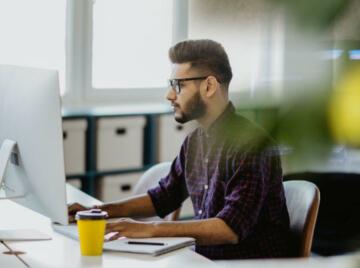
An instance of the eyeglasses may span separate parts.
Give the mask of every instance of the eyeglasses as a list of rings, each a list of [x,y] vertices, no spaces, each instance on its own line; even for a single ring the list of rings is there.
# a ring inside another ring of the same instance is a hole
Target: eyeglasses
[[[201,77],[193,77],[189,78],[173,79],[168,79],[169,85],[174,91],[175,89],[176,94],[180,94],[181,90],[181,86],[180,83],[185,81],[202,80],[206,79],[209,76],[205,76]]]

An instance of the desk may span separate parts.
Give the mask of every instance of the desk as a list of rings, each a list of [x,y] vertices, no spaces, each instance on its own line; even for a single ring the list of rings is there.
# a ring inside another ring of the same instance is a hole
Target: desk
[[[18,260],[15,256],[0,254],[0,267],[26,267],[21,260],[32,267],[124,267],[128,267],[132,268],[143,267],[170,268],[197,267],[258,268],[301,268],[305,267],[310,268],[355,268],[359,267],[360,259],[359,255],[351,256],[327,258],[292,259],[288,260],[246,260],[224,261],[213,262],[187,248],[180,249],[157,257],[116,252],[104,252],[103,256],[99,257],[81,257],[78,242],[53,231],[49,219],[39,214],[8,200],[0,200],[0,211],[2,215],[0,222],[0,228],[8,229],[25,228],[31,228],[40,230],[52,236],[53,239],[48,241],[18,242],[6,242],[6,245],[12,249],[27,252],[23,255],[20,255]],[[99,203],[99,201],[79,191],[72,187],[67,188],[68,201],[79,201],[83,204],[90,205]],[[0,252],[7,251],[6,247],[0,243]]]
[[[31,228],[39,230],[52,236],[52,240],[46,241],[16,242],[5,242],[11,249],[27,252],[18,257],[31,267],[130,267],[134,268],[139,267],[169,267],[173,268],[180,267],[217,267],[215,263],[187,248],[180,249],[167,254],[156,257],[138,254],[132,254],[116,252],[104,252],[103,256],[99,257],[85,257],[81,256],[78,242],[53,231],[51,227],[51,223],[49,219],[39,214],[8,200],[0,200],[0,209],[2,216],[0,222],[0,228],[4,229]],[[68,200],[73,202],[77,200],[86,205],[99,203],[99,201],[71,187],[68,187]],[[20,261],[14,256],[9,256],[5,255],[0,257],[0,267],[22,267]],[[12,262],[16,263],[12,266]]]
[[[10,250],[2,243],[0,243],[0,267],[8,267],[21,268],[26,267],[24,263],[18,258],[16,256],[12,255],[3,254],[4,252],[8,252]]]

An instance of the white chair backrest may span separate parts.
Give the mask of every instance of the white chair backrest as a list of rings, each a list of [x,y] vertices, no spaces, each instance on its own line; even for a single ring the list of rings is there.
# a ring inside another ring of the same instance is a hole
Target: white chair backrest
[[[306,257],[310,256],[310,253],[318,210],[320,199],[320,193],[315,184],[307,181],[293,180],[295,181],[288,181],[284,182],[285,196],[290,219],[290,229],[297,257]]]
[[[144,173],[139,180],[135,187],[132,194],[136,195],[145,193],[150,189],[158,185],[159,180],[164,177],[169,173],[171,165],[171,162],[162,162],[164,163],[160,163],[153,166]],[[143,218],[140,220],[147,221],[159,221],[164,220],[159,217],[153,217]],[[169,219],[171,218],[170,216]]]
[[[135,186],[134,191],[133,189],[133,194],[138,194],[145,193],[151,188],[155,187],[158,183],[160,179],[164,177],[169,173],[171,165],[171,162],[162,162],[164,163],[160,163],[153,166],[144,173],[139,180],[139,181]]]

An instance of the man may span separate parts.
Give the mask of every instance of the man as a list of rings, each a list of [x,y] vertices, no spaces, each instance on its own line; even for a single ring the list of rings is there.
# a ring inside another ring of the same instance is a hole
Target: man
[[[228,88],[232,77],[232,73],[227,54],[221,45],[211,40],[189,40],[178,43],[169,50],[169,55],[173,65],[172,77],[167,97],[173,108],[176,122],[184,123],[195,118],[201,126],[186,137],[179,154],[173,162],[169,174],[160,180],[159,185],[145,194],[115,203],[105,204],[99,207],[108,212],[110,217],[143,217],[156,215],[163,217],[180,207],[183,201],[190,196],[195,212],[195,220],[167,222],[141,222],[125,218],[115,223],[107,223],[106,232],[119,232],[114,238],[122,236],[137,238],[143,237],[184,236],[196,238],[196,251],[209,258],[218,259],[280,257],[288,256],[287,236],[289,225],[289,221],[284,194],[280,161],[270,138],[260,129],[244,118],[235,114],[233,105],[228,101]],[[78,210],[87,209],[75,203],[69,209],[69,214],[73,215]]]

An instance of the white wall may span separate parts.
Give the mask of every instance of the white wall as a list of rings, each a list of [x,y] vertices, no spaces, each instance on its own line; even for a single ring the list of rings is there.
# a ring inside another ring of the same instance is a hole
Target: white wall
[[[256,102],[262,102],[263,99],[272,100],[276,100],[280,88],[274,80],[278,80],[282,73],[282,54],[281,54],[283,38],[282,33],[282,15],[276,7],[270,5],[268,0],[224,0],[220,1],[214,0],[197,0],[189,2],[189,38],[209,38],[222,43],[229,56],[230,62],[232,66],[234,77],[230,87],[230,91],[238,104],[246,105],[250,105]],[[263,92],[264,87],[267,91]],[[271,104],[270,100],[267,104]]]

